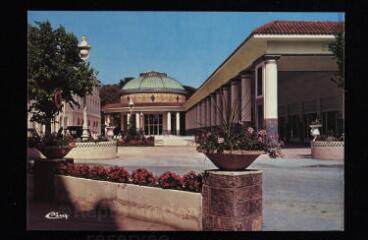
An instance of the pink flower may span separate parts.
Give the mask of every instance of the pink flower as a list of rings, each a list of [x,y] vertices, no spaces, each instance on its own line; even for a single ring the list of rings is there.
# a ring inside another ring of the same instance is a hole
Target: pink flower
[[[262,130],[264,129],[258,131],[258,136],[262,136],[263,137],[267,135],[267,134],[266,130]]]
[[[254,130],[252,127],[248,127],[247,130],[248,133],[251,134],[255,131]]]

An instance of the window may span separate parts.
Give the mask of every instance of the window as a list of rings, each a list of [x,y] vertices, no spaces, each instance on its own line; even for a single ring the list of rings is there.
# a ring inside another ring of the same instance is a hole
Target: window
[[[259,67],[257,70],[257,96],[262,96],[263,90],[263,83],[262,79],[263,81],[262,71],[262,67]]]
[[[163,124],[162,114],[145,114],[144,117],[144,131],[146,135],[161,135],[162,133],[162,122]]]
[[[337,111],[331,111],[327,112],[323,112],[322,115],[322,134],[327,135],[333,135],[337,133]]]
[[[153,94],[151,97],[151,98],[152,103],[155,99],[155,96]]]
[[[258,126],[257,124],[258,130],[263,129],[263,123],[264,119],[263,114],[263,105],[261,104],[257,106],[257,120]]]

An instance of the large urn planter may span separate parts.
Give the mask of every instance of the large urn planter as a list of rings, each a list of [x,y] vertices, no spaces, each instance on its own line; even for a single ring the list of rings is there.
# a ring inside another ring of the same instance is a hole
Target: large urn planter
[[[37,147],[40,152],[49,159],[61,159],[69,153],[71,149],[75,147],[75,145],[73,144],[69,144],[67,145],[58,146],[54,146],[42,145]]]
[[[263,151],[251,150],[236,150],[231,152],[229,151],[225,151],[222,153],[205,153],[206,156],[211,160],[213,164],[219,168],[220,170],[233,171],[238,171],[243,170],[245,169],[255,161],[260,155],[264,153]]]

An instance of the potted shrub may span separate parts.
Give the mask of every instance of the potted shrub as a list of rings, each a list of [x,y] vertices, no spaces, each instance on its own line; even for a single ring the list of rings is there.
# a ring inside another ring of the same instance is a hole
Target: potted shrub
[[[59,133],[51,133],[53,134],[46,135],[40,139],[40,141],[37,145],[37,149],[44,155],[48,158],[51,159],[60,159],[67,155],[71,149],[75,147],[75,143],[73,137],[69,135],[65,136]]]
[[[274,140],[272,136],[268,136],[266,130],[259,130],[257,133],[252,127],[246,127],[240,124],[236,124],[235,121],[239,109],[236,104],[232,104],[231,108],[221,108],[214,103],[221,118],[221,123],[218,127],[213,128],[209,131],[203,131],[200,135],[196,137],[197,147],[197,151],[203,152],[219,169],[233,171],[246,169],[254,160],[264,153],[268,153],[270,157],[275,158],[278,156],[282,156],[280,149],[281,144]]]

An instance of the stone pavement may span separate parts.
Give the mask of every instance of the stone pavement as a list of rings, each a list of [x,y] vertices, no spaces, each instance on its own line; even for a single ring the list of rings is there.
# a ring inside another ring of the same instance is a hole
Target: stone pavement
[[[304,230],[344,230],[344,161],[328,160],[316,160],[310,158],[310,148],[285,148],[282,152],[286,155],[281,159],[271,159],[266,155],[261,156],[249,167],[263,170],[263,195],[264,231],[273,230],[295,231]],[[198,153],[194,147],[119,147],[119,157],[111,160],[75,161],[77,163],[116,165],[124,166],[131,171],[143,166],[157,175],[169,170],[182,175],[191,170],[201,173],[205,169],[212,169],[216,168],[202,153]]]

